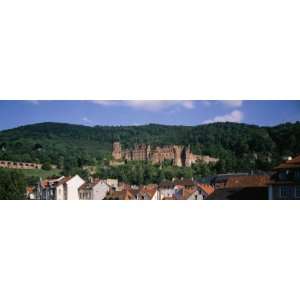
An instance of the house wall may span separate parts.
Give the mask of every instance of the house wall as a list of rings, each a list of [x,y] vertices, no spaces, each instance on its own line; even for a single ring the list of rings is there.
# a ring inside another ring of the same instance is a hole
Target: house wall
[[[153,196],[151,200],[160,200],[159,195],[158,189]]]
[[[102,200],[104,199],[106,195],[109,190],[109,186],[106,184],[102,182],[100,182],[94,186],[93,189],[93,199],[90,200]]]
[[[160,200],[164,198],[165,197],[171,197],[175,194],[175,190],[173,189],[159,189],[159,198]]]
[[[56,187],[56,199],[54,200],[64,200],[64,187],[62,184]]]
[[[80,176],[76,175],[68,181],[66,183],[66,200],[79,200],[79,194],[78,190],[81,185],[85,183],[85,182]]]
[[[278,200],[283,200],[288,199],[292,200],[296,199],[300,200],[300,198],[296,198],[296,185],[273,185],[272,188],[272,193],[269,186],[269,199]],[[280,191],[282,186],[283,188],[284,186],[288,188],[288,192],[286,197],[282,197]]]
[[[202,192],[196,191],[191,195],[190,196],[187,200],[203,200],[203,197],[201,193]]]

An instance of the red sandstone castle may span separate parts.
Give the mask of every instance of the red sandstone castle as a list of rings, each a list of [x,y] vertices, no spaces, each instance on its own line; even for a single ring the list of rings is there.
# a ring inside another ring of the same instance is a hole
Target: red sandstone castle
[[[219,160],[209,156],[195,155],[190,151],[190,146],[171,145],[160,147],[157,146],[155,149],[151,149],[151,146],[143,144],[135,145],[133,149],[126,149],[123,151],[119,142],[114,142],[113,147],[112,156],[115,161],[136,161],[150,161],[154,164],[161,164],[165,160],[172,160],[174,166],[183,167],[189,167],[198,160],[205,163],[215,163]]]

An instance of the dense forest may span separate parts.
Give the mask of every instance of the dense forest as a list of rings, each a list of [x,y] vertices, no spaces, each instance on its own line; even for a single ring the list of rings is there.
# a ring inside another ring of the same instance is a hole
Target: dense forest
[[[300,122],[292,123],[287,123],[273,127],[263,127],[252,125],[232,123],[217,123],[195,126],[172,126],[153,124],[138,126],[97,126],[93,127],[58,123],[43,123],[24,126],[0,132],[0,160],[6,160],[36,162],[40,162],[47,165],[54,164],[68,172],[86,165],[95,165],[100,166],[100,172],[104,172],[104,162],[110,160],[113,141],[120,141],[123,147],[131,147],[136,143],[148,143],[154,146],[159,145],[175,144],[190,145],[193,153],[209,155],[220,158],[220,162],[215,168],[216,172],[269,170],[285,156],[292,156],[300,154]]]

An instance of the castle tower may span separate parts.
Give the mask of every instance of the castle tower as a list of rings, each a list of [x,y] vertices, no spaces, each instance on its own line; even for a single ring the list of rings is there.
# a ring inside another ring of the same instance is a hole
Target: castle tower
[[[121,160],[122,158],[122,153],[121,144],[118,142],[114,142],[113,144],[113,148],[112,155],[114,160]]]
[[[184,157],[184,161],[183,163],[185,167],[191,167],[192,162],[191,161],[191,155],[190,146],[188,146],[184,148],[184,152],[183,157]]]
[[[175,166],[182,167],[182,161],[181,157],[182,153],[182,147],[175,145],[173,149],[174,153],[174,158],[173,165]]]
[[[149,145],[147,145],[146,154],[147,160],[150,160],[151,158],[151,146]]]

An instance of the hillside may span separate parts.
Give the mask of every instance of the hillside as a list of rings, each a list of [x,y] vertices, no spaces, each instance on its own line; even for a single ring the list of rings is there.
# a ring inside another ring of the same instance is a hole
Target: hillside
[[[113,141],[119,140],[124,147],[131,146],[135,143],[148,143],[152,145],[181,144],[185,145],[190,144],[192,151],[196,154],[207,154],[220,158],[224,163],[224,170],[247,168],[258,168],[265,169],[269,166],[276,164],[282,156],[289,155],[293,156],[300,153],[300,122],[288,123],[273,127],[261,127],[253,125],[230,123],[218,123],[196,126],[170,126],[154,124],[139,126],[98,126],[92,127],[59,123],[43,123],[24,126],[0,132],[0,160],[47,162],[61,166],[68,164],[79,167],[86,164],[95,164],[105,158],[110,156]]]

